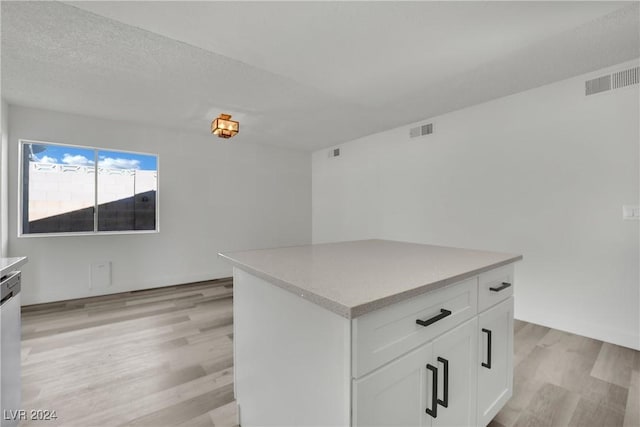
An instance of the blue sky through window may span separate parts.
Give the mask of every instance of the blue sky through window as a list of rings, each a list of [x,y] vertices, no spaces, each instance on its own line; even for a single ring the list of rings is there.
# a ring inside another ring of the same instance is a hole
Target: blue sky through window
[[[99,165],[110,168],[138,169],[143,170],[157,170],[157,157],[152,155],[136,154],[123,152],[99,150],[98,153]]]
[[[44,144],[33,144],[33,150],[37,161],[45,163],[62,164],[86,166],[94,166],[94,149]],[[121,169],[157,170],[157,156],[152,155],[138,154],[116,151],[98,150],[98,162],[100,167]]]

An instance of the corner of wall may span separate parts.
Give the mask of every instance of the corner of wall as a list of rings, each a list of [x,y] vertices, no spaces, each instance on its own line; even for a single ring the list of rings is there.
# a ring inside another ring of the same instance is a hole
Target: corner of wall
[[[0,107],[1,124],[0,145],[0,257],[8,255],[8,107],[6,100],[2,99]]]

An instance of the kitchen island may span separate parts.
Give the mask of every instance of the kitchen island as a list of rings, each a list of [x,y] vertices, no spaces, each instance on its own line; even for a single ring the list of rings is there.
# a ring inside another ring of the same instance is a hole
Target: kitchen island
[[[361,426],[384,425],[422,426],[441,425],[486,425],[511,396],[513,367],[513,263],[523,258],[519,255],[381,240],[359,241],[223,253],[219,254],[234,265],[234,383],[240,421],[243,427],[263,425],[282,426]]]

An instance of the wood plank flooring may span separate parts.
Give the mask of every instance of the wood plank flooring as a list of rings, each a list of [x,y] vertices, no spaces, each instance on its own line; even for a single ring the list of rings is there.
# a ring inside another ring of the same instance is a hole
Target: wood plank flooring
[[[51,421],[26,421],[19,426],[183,426],[204,427],[234,426],[236,418],[233,383],[232,279],[221,279],[215,281],[27,307],[23,307],[23,409],[55,410],[59,419]],[[533,324],[515,321],[515,355],[514,396],[492,422],[491,427],[551,426],[609,426],[640,427],[640,352]]]
[[[233,394],[232,325],[232,280],[226,279],[216,281],[27,307],[22,308],[23,409],[55,410],[58,418],[52,421],[27,420],[19,426],[45,425],[50,426],[234,426],[236,418]]]
[[[640,373],[640,352],[592,339],[516,320],[515,324],[514,357],[515,364],[513,397],[491,423],[489,427],[562,426],[588,427],[605,426],[640,427],[640,390],[638,380]]]

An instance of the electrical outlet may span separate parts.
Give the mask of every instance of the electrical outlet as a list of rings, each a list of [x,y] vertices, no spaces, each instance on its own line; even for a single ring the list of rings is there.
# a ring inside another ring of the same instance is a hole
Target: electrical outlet
[[[104,262],[99,262],[91,264],[91,278],[90,289],[101,289],[109,287],[112,285],[111,276],[111,261],[106,261]]]

